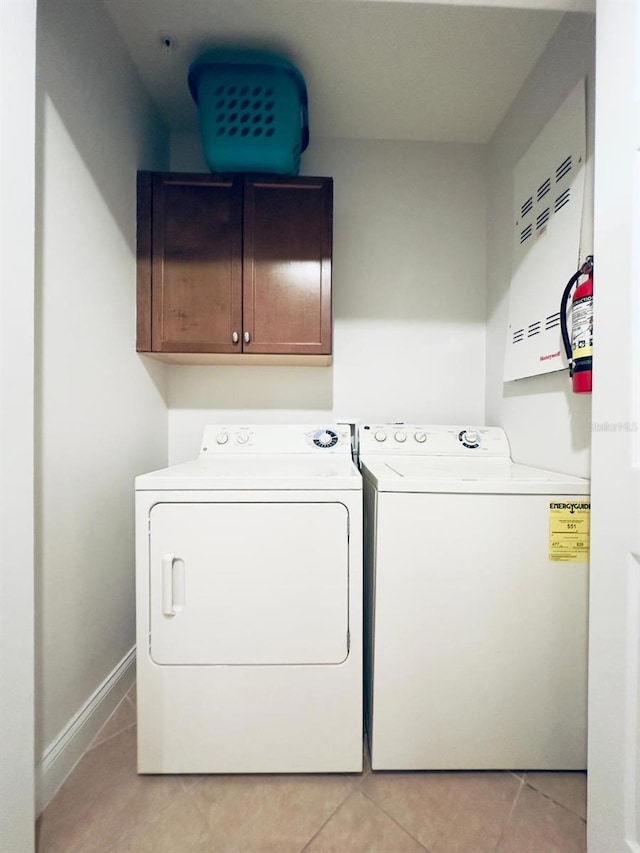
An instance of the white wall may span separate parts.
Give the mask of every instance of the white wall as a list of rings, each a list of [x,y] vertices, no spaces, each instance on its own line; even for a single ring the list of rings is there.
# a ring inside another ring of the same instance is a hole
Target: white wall
[[[0,30],[5,41],[0,59],[0,114],[4,121],[0,138],[0,398],[0,817],[0,850],[10,853],[27,853],[34,849],[34,717],[33,672],[34,650],[33,627],[33,501],[34,273],[35,100],[36,0],[14,0],[0,4]]]
[[[169,452],[171,463],[195,457],[204,424],[220,420],[259,421],[287,420],[296,422],[355,417],[362,421],[483,422],[484,416],[486,213],[486,150],[484,146],[354,140],[313,139],[303,158],[303,173],[334,177],[334,240],[333,273],[334,336],[333,366],[329,368],[278,367],[172,366],[169,372]],[[183,135],[172,138],[172,170],[205,170],[196,139]]]
[[[133,481],[135,474],[166,463],[167,427],[164,372],[161,366],[144,360],[135,353],[136,168],[164,168],[168,159],[168,136],[151,106],[118,35],[101,4],[66,0],[47,0],[40,4],[38,21],[39,141],[36,368],[36,483],[37,643],[36,664],[38,757],[64,733],[73,717],[134,646],[134,578]]]
[[[567,370],[506,384],[502,382],[504,353],[507,329],[508,294],[511,272],[513,189],[512,179],[514,167],[578,81],[587,75],[587,133],[588,171],[593,167],[594,86],[594,20],[592,15],[566,15],[533,72],[509,110],[490,144],[489,173],[487,349],[486,422],[504,427],[510,438],[513,456],[517,461],[549,468],[580,476],[589,476],[591,396],[572,394]],[[568,270],[565,281],[558,281],[558,306],[566,283],[575,270]],[[592,211],[589,207],[587,222],[592,226]],[[592,205],[592,197],[587,193],[586,204]]]

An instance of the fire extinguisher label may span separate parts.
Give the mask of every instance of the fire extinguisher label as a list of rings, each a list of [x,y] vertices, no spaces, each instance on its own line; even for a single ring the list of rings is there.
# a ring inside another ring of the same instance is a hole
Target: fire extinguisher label
[[[588,295],[575,301],[572,308],[572,355],[574,360],[586,358],[592,356],[593,348],[593,295]]]

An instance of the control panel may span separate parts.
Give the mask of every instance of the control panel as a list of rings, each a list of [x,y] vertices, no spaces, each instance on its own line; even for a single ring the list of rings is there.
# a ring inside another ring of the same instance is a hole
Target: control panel
[[[245,424],[215,424],[205,427],[200,450],[200,457],[210,457],[226,454],[260,453],[264,454],[277,453],[311,453],[316,454],[351,453],[351,430],[349,424],[310,425],[272,424],[249,425]]]
[[[505,433],[501,428],[465,425],[429,425],[395,423],[391,424],[366,424],[361,426],[359,432],[360,455],[369,453],[441,456],[476,456],[510,458],[510,447]]]

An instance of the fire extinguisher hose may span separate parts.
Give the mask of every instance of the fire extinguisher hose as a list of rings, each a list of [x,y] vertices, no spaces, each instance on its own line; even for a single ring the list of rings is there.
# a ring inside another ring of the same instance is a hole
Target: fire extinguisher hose
[[[562,337],[566,356],[569,362],[570,376],[573,376],[573,367],[572,346],[567,325],[567,306],[574,286],[583,273],[581,267],[570,279],[566,286],[562,296],[560,313]]]
[[[573,376],[574,368],[574,362],[572,352],[572,343],[569,334],[567,323],[567,306],[574,286],[578,280],[583,275],[590,275],[593,270],[593,256],[589,254],[583,264],[568,282],[562,296],[560,313],[562,337],[566,355],[569,364],[570,376]]]

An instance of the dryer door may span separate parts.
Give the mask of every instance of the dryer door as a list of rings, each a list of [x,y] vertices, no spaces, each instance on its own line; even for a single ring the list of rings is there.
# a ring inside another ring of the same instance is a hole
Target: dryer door
[[[336,664],[345,660],[348,650],[348,509],[341,503],[157,503],[150,512],[150,653],[157,664],[238,664]]]

